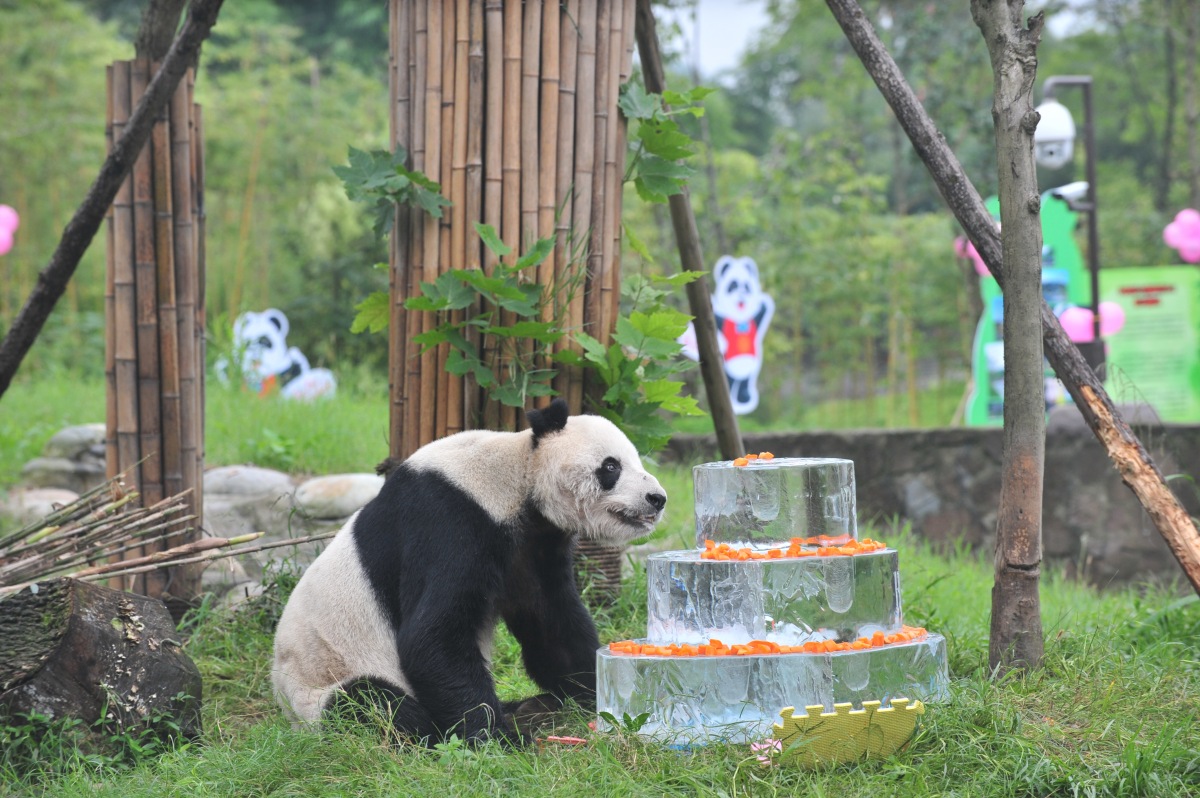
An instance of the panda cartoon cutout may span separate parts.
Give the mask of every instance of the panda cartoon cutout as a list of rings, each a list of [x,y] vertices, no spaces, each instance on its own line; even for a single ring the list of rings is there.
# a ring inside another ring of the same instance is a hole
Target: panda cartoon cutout
[[[757,379],[762,367],[764,337],[773,315],[774,305],[772,298],[762,291],[757,265],[752,258],[724,256],[717,261],[714,271],[716,286],[712,299],[718,342],[730,391],[733,410],[738,414],[747,414],[756,409],[759,401]],[[680,340],[684,354],[694,360],[699,360],[694,328],[691,324]]]
[[[527,412],[530,429],[520,432],[465,431],[425,445],[403,462],[385,461],[380,468],[389,474],[379,494],[348,521],[301,577],[284,610],[276,632],[272,682],[277,699],[295,722],[314,723],[339,699],[385,699],[397,731],[431,745],[452,733],[473,743],[496,737],[515,743],[522,739],[514,721],[552,710],[568,698],[594,707],[597,631],[575,585],[572,554],[576,537],[617,544],[648,535],[660,520],[667,498],[662,487],[643,467],[635,447],[615,425],[600,416],[568,416],[566,403],[556,399],[547,409]],[[545,693],[523,701],[500,704],[490,671],[490,647],[495,626],[501,618],[521,646],[525,669]]]

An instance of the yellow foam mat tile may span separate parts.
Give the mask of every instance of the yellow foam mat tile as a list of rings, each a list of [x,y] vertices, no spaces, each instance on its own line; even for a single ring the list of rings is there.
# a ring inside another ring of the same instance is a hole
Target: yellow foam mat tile
[[[861,709],[855,711],[850,703],[835,703],[833,712],[825,712],[823,705],[806,706],[806,714],[796,715],[793,707],[788,707],[779,712],[783,722],[774,724],[775,737],[781,742],[780,762],[803,766],[852,761],[869,756],[887,756],[899,749],[913,736],[919,716],[925,712],[923,702],[897,698],[886,708],[881,708],[881,701],[864,701]]]

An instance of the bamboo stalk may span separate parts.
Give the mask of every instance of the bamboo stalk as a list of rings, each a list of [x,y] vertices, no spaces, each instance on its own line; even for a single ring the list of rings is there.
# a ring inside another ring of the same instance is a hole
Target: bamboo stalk
[[[190,421],[196,445],[195,458],[189,458],[187,468],[195,468],[196,477],[188,480],[194,492],[193,505],[198,527],[203,525],[203,479],[205,455],[205,433],[206,327],[206,212],[203,190],[205,183],[205,157],[203,111],[201,106],[193,102],[194,90],[194,73],[188,76],[188,102],[192,110],[191,125],[193,148],[193,178],[192,182],[193,216],[195,227],[195,255],[194,284],[196,312],[193,332],[196,355],[195,386],[192,391],[195,415]]]
[[[486,99],[486,106],[484,118],[485,141],[484,146],[484,200],[483,221],[501,234],[502,230],[504,129],[505,104],[504,99],[504,10],[502,0],[485,0],[484,10],[485,20],[484,44]],[[498,259],[496,254],[487,249],[483,254],[484,271],[490,276]]]
[[[142,460],[139,492],[149,501],[157,501],[163,497],[160,398],[159,339],[157,305],[157,277],[152,140],[139,153],[132,169],[134,214],[136,336],[138,395],[138,434]],[[150,65],[147,59],[136,59],[131,74],[131,94],[135,103],[144,94],[150,78]],[[136,587],[136,592],[149,595],[151,586],[143,582]]]
[[[453,166],[456,72],[456,0],[442,0],[442,51],[441,85],[442,90],[440,134],[441,140],[441,156],[438,181],[452,203],[462,200],[453,196]],[[450,347],[444,343],[436,348],[434,373],[425,375],[424,381],[435,380],[434,420],[433,439],[441,438],[448,434],[452,375],[447,372],[446,365]],[[452,233],[452,222],[454,211],[453,205],[443,215],[438,224],[439,258],[435,268],[439,275],[455,266]],[[455,321],[455,313],[438,314],[441,320]]]
[[[188,85],[193,77],[190,71],[173,96],[170,106],[172,192],[174,231],[175,293],[179,380],[179,475],[182,488],[195,488],[198,481],[202,479],[198,466],[199,436],[199,417],[204,413],[197,372],[203,369],[196,332],[196,305],[197,281],[195,210],[193,199],[194,149],[192,104]],[[196,510],[194,493],[189,501]]]
[[[538,239],[555,235],[555,215],[557,207],[557,159],[560,88],[560,8],[558,2],[551,0],[543,4],[541,55],[541,93],[538,167],[538,191],[539,199],[537,233]],[[552,251],[538,268],[536,279],[544,288],[551,289],[559,284],[556,254]],[[555,305],[552,295],[541,312],[541,321],[551,321],[555,315]],[[540,346],[542,353],[539,359],[546,367],[550,367],[549,357],[552,352],[551,346]],[[536,399],[538,407],[547,407],[552,397],[547,396]]]
[[[156,120],[151,137],[154,201],[157,284],[157,306],[160,382],[161,432],[160,436],[163,495],[174,495],[182,490],[180,383],[180,358],[177,315],[174,210],[174,181],[172,157],[172,134],[170,128],[168,103]],[[176,95],[186,91],[186,86],[180,86],[172,96],[172,104]]]
[[[426,172],[426,129],[427,107],[426,91],[429,51],[429,3],[437,0],[414,0],[414,24],[415,36],[411,59],[413,117],[412,122],[412,149],[414,170]],[[405,414],[403,456],[407,457],[419,447],[421,440],[421,375],[424,358],[420,356],[420,346],[413,342],[414,337],[426,329],[423,312],[408,314],[405,390]],[[425,225],[418,209],[409,208],[410,251],[411,255],[405,297],[416,296],[421,281],[426,279]]]
[[[539,127],[539,77],[541,62],[541,30],[543,19],[541,0],[525,0],[522,37],[520,154],[521,160],[521,233],[518,245],[523,250],[531,245],[538,237],[539,179],[540,172],[538,139]]]
[[[595,127],[591,192],[591,216],[589,223],[590,246],[588,256],[588,277],[585,298],[585,322],[595,337],[607,346],[608,331],[603,324],[602,301],[604,297],[603,286],[607,284],[609,263],[606,253],[606,233],[605,220],[607,207],[605,185],[609,119],[609,88],[613,2],[601,1],[598,6],[596,27],[595,107],[591,123]],[[597,399],[603,389],[591,372],[585,374],[584,393]]]
[[[441,139],[442,117],[441,111],[443,70],[442,55],[443,31],[442,0],[429,0],[428,14],[425,135],[426,174],[435,181],[441,183]],[[436,438],[436,408],[438,393],[437,352],[429,349],[421,356],[420,379],[421,400],[418,438],[415,444],[419,446]],[[427,280],[435,279],[440,270],[440,221],[426,214],[422,221],[424,232],[424,270]],[[422,313],[422,331],[427,332],[435,325],[433,314]]]
[[[405,408],[405,371],[407,351],[407,317],[403,304],[406,298],[409,245],[409,209],[398,206],[393,223],[393,232],[389,240],[389,321],[388,334],[389,356],[389,455],[395,458],[403,458],[402,446]],[[413,34],[412,3],[393,0],[389,5],[389,40],[390,143],[393,151],[398,147],[405,148],[411,163],[411,92],[410,47]]]
[[[115,387],[117,459],[109,468],[113,474],[134,466],[127,476],[135,490],[139,489],[141,478],[140,467],[132,465],[140,461],[140,444],[138,437],[137,353],[136,330],[136,291],[135,287],[133,190],[131,176],[122,182],[113,203],[114,229],[114,377]],[[114,98],[113,102],[114,134],[119,139],[128,120],[133,103],[131,92],[132,63],[125,61],[114,63]],[[108,434],[112,438],[115,432],[111,429]]]
[[[576,83],[579,42],[579,0],[568,0],[559,17],[560,28],[559,89],[556,179],[556,241],[554,258],[559,274],[574,265],[568,260],[571,247],[573,212],[573,189],[575,141]],[[559,394],[567,399],[573,412],[580,412],[581,406],[570,403],[571,383],[576,377],[577,370],[572,367],[561,366],[552,386]],[[564,326],[569,330],[576,329],[580,321],[573,317],[569,301],[566,307],[555,309],[563,314]],[[570,348],[579,350],[568,335],[554,345],[555,352]]]
[[[522,67],[523,49],[522,3],[510,2],[504,6],[504,88],[502,173],[503,177],[502,214],[502,240],[513,249],[507,260],[510,265],[519,257],[521,245],[522,149],[521,135],[523,104]],[[515,409],[506,405],[497,407],[499,428],[509,430],[517,428],[517,415]],[[514,320],[512,312],[502,312],[501,324],[510,325]],[[501,380],[504,376],[503,367],[498,363],[496,377]]]
[[[620,223],[622,174],[618,167],[624,156],[626,127],[620,114],[615,107],[621,84],[629,78],[631,51],[634,2],[622,2],[613,12],[610,45],[609,82],[608,88],[611,108],[609,113],[605,167],[605,190],[606,202],[604,238],[605,246],[604,258],[607,278],[602,285],[601,310],[601,327],[607,337],[614,328],[619,311],[621,270],[621,230]]]
[[[587,242],[584,257],[585,268],[590,267],[593,181],[595,164],[595,125],[594,118],[597,99],[595,89],[597,69],[597,0],[580,0],[578,53],[577,57],[573,211],[571,233],[581,241]],[[586,291],[578,292],[572,302],[571,316],[583,331],[593,335],[598,335],[588,315],[585,299]],[[573,408],[581,408],[583,404],[584,383],[582,373],[575,372],[568,387],[568,403]]]
[[[484,87],[484,0],[469,0],[468,86],[465,206],[465,239],[464,268],[477,270],[482,266],[481,240],[473,225],[476,220],[482,218],[484,189],[483,160]],[[481,401],[480,390],[474,378],[468,376],[464,381],[463,413],[465,428],[478,428],[480,424],[479,410]],[[473,330],[468,339],[478,347],[478,337]]]
[[[471,8],[468,3],[449,0],[448,7],[454,9],[454,93],[451,171],[451,199],[454,204],[448,216],[452,221],[450,229],[451,256],[445,264],[447,269],[466,268],[468,231],[470,225],[467,196],[468,162],[468,128],[479,124],[479,120],[470,118],[470,98],[469,53],[471,41]],[[464,430],[464,398],[466,391],[465,378],[447,374],[448,390],[441,404],[446,407],[445,435]],[[467,317],[462,309],[451,313],[452,320],[459,323]],[[446,373],[444,360],[441,364],[442,372]],[[444,345],[443,349],[448,353],[449,347]]]
[[[105,310],[105,370],[106,404],[105,433],[106,476],[110,477],[116,474],[119,459],[116,434],[117,424],[116,343],[116,310],[114,268],[116,261],[117,235],[115,201],[107,211],[106,261],[104,306]],[[114,123],[116,98],[114,92],[114,64],[106,66],[106,157],[111,154],[114,142],[123,133],[124,123],[118,131]]]

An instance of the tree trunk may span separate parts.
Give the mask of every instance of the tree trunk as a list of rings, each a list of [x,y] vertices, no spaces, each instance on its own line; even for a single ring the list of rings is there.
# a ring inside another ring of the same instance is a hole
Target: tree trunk
[[[143,13],[139,30],[135,40],[135,57],[158,61],[165,57],[174,38],[182,12],[188,0],[150,0]],[[194,62],[188,66],[195,66]]]
[[[1101,442],[1125,483],[1130,487],[1177,559],[1194,589],[1200,594],[1200,533],[1180,502],[1166,484],[1163,475],[1125,421],[1120,417],[1107,393],[1075,345],[1068,338],[1056,316],[1042,300],[1041,318],[1045,355],[1074,400],[1085,422]],[[1006,282],[1002,249],[994,221],[958,161],[904,79],[855,0],[825,0],[866,69],[897,116],[945,200],[1003,290]]]
[[[1022,24],[1024,0],[972,0],[971,12],[987,43],[994,75],[993,119],[995,128],[1003,255],[1007,276],[1004,294],[1004,447],[995,550],[995,566],[988,666],[993,672],[1038,667],[1043,653],[1039,590],[1045,430],[1044,376],[1040,318],[1042,236],[1033,137],[1039,117],[1032,101],[1037,64],[1036,52],[1044,20],[1040,13],[1031,18],[1026,29]]]
[[[156,116],[162,113],[189,65],[195,61],[202,43],[215,23],[224,0],[195,0],[186,23],[128,122],[123,135],[114,145],[83,201],[66,227],[49,263],[40,273],[36,285],[0,344],[0,398],[6,392],[20,364],[37,337],[95,235],[120,187],[149,138]]]
[[[694,325],[700,357],[700,366],[719,447],[724,458],[731,459],[742,456],[745,450],[732,403],[716,336],[716,326],[707,281],[695,280],[687,285],[690,311],[695,318]],[[636,0],[636,37],[646,90],[660,95],[666,87],[654,17],[649,0]],[[668,203],[683,268],[692,271],[705,271],[697,227],[686,187],[681,193],[668,197]]]
[[[1200,8],[1194,3],[1184,4],[1185,54],[1183,72],[1185,79],[1185,137],[1188,153],[1188,185],[1189,207],[1200,208],[1200,143],[1197,139],[1200,134],[1200,99],[1197,85],[1198,45],[1200,38]]]
[[[37,594],[26,589],[0,602],[0,712],[12,715],[37,713],[53,719],[74,718],[84,721],[93,744],[103,744],[107,732],[150,726],[169,731],[173,723],[188,740],[200,736],[201,677],[195,665],[183,651],[170,616],[161,601],[67,578],[40,583]]]

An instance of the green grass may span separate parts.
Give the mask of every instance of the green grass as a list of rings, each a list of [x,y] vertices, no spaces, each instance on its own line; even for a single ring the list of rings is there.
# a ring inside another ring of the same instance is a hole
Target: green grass
[[[949,426],[965,388],[963,381],[948,381],[933,385],[919,393],[917,404],[917,420],[914,425],[909,409],[910,403],[907,393],[898,394],[893,401],[886,395],[869,398],[833,399],[817,402],[805,402],[798,398],[774,401],[765,394],[759,410],[753,415],[739,417],[739,426],[743,432],[790,431],[848,429],[932,427]],[[711,416],[678,418],[672,423],[678,432],[705,434],[713,432]]]
[[[329,400],[307,403],[260,396],[210,380],[206,392],[206,466],[250,464],[302,474],[322,474],[369,471],[388,454],[387,379],[352,372],[344,376],[337,395]],[[0,400],[0,488],[16,483],[23,465],[41,453],[48,439],[65,426],[105,422],[105,389],[102,377],[67,377],[16,382]]]
[[[1200,602],[1151,588],[1099,593],[1054,574],[1044,577],[1042,595],[1047,651],[1044,668],[1023,678],[990,679],[985,663],[992,568],[986,561],[960,551],[941,557],[897,530],[870,530],[900,548],[907,618],[948,636],[952,677],[952,701],[931,707],[910,747],[890,757],[816,771],[760,767],[745,745],[714,745],[683,754],[623,734],[590,732],[585,714],[564,715],[558,732],[590,738],[587,747],[510,752],[491,745],[475,751],[449,745],[434,751],[387,747],[375,729],[357,727],[295,732],[284,722],[269,696],[270,632],[291,579],[289,575],[252,610],[232,617],[207,608],[195,616],[186,648],[204,675],[204,740],[129,767],[47,764],[48,774],[7,775],[10,794],[66,797],[454,795],[641,795],[986,796],[1189,796],[1200,791]],[[646,584],[640,569],[628,580],[616,605],[596,612],[603,641],[645,634]],[[520,668],[518,647],[501,629],[495,667],[501,698],[518,697],[534,690]],[[677,507],[691,506],[686,469],[659,469]],[[660,534],[671,544],[690,535],[691,514],[680,511]]]

